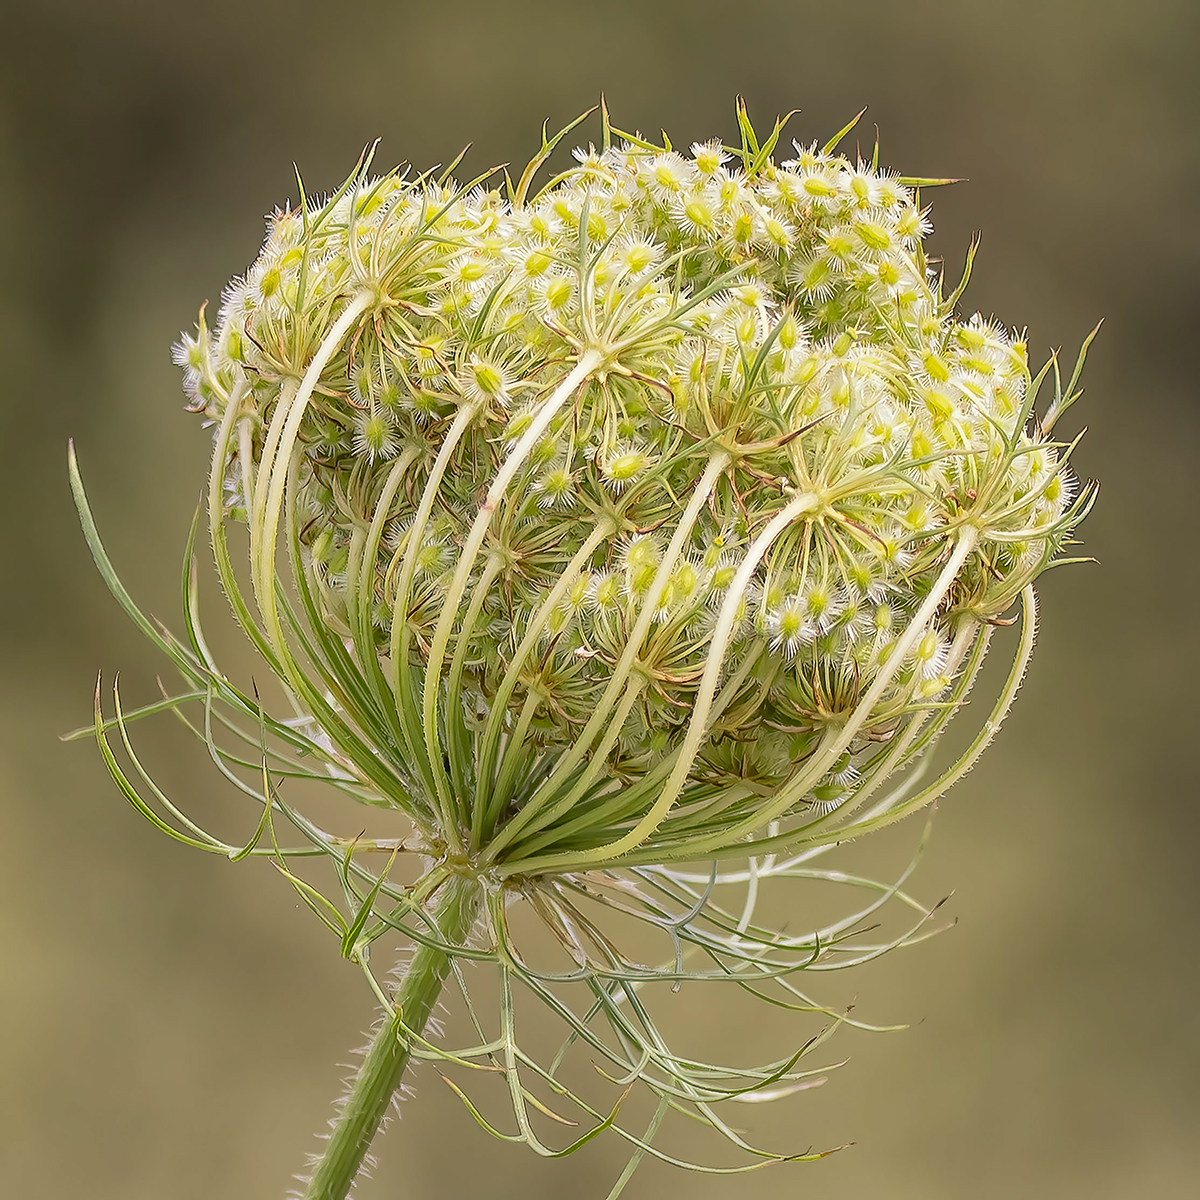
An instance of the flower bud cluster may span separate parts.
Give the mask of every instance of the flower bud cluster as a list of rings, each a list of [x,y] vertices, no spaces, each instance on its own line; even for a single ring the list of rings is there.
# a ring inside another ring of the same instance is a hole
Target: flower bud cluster
[[[989,320],[958,317],[922,253],[929,222],[914,189],[884,170],[811,146],[784,162],[736,157],[715,140],[682,152],[633,139],[587,151],[536,196],[399,175],[355,179],[331,200],[275,213],[260,257],[227,291],[217,322],[176,347],[193,407],[234,428],[223,462],[229,509],[261,527],[272,505],[268,476],[287,479],[281,502],[325,623],[394,687],[414,672],[445,692],[473,731],[499,721],[499,737],[531,748],[524,769],[579,742],[611,778],[642,779],[681,744],[705,686],[717,689],[688,786],[772,788],[787,780],[827,733],[855,718],[858,733],[801,803],[835,807],[865,754],[948,687],[963,657],[952,648],[963,621],[994,622],[1053,557],[1083,512],[1061,447],[1035,423],[1025,342]]]

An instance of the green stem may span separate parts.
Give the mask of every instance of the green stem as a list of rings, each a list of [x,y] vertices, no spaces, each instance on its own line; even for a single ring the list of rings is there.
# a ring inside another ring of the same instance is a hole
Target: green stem
[[[304,1200],[345,1200],[369,1147],[379,1129],[410,1059],[411,1045],[404,1030],[419,1034],[426,1024],[452,965],[450,956],[438,949],[419,944],[395,997],[397,1019],[385,1020],[364,1060],[323,1154],[304,1192]],[[480,908],[481,892],[478,884],[455,874],[443,886],[434,918],[443,940],[451,944],[461,943],[466,937]]]

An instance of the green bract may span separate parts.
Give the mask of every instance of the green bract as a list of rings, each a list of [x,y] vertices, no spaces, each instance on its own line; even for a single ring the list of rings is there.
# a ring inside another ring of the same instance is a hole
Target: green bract
[[[330,199],[276,212],[260,257],[227,291],[217,321],[176,347],[193,407],[217,423],[209,512],[217,564],[237,617],[294,701],[295,717],[273,722],[219,674],[190,618],[191,646],[167,644],[203,704],[209,745],[214,703],[252,720],[244,740],[261,743],[264,769],[262,831],[280,811],[340,865],[350,916],[297,880],[354,957],[392,925],[443,953],[497,959],[504,993],[513,972],[567,1018],[618,1075],[641,1078],[667,1103],[691,1107],[741,1145],[710,1104],[803,1075],[787,1057],[725,1085],[707,1067],[671,1057],[635,1001],[630,981],[722,977],[785,989],[788,1003],[808,1007],[786,976],[829,960],[855,921],[797,936],[757,928],[750,916],[759,879],[799,873],[815,852],[926,805],[972,765],[1012,701],[1032,644],[1033,579],[1050,564],[1091,503],[1066,470],[1070,447],[1050,439],[1054,419],[1075,399],[1078,371],[1038,421],[1024,340],[977,316],[961,319],[925,260],[918,184],[814,145],[777,164],[740,109],[741,149],[697,143],[687,155],[613,130],[535,195],[530,180],[555,144],[550,141],[515,187],[359,171]],[[407,891],[361,865],[360,845],[325,834],[272,796],[270,770],[300,773],[295,752],[322,761],[327,778],[362,801],[404,811],[432,871]],[[996,623],[1024,595],[1025,627],[997,707],[962,757],[932,784],[883,787],[930,748],[974,683]],[[626,962],[576,908],[582,896],[670,930],[678,953],[659,971]],[[530,973],[508,949],[505,900],[527,897],[579,967],[571,976]],[[499,1041],[455,1054],[496,1062],[509,1074],[520,1139],[539,1145],[526,1116],[521,1069],[551,1077],[516,1053],[508,1009]],[[450,879],[455,899],[423,937],[400,921]],[[251,592],[239,588],[226,530],[247,525]],[[592,989],[582,1012],[549,997],[569,977]],[[750,892],[742,916],[718,897],[736,887]],[[615,1040],[597,1041],[592,1020],[606,1021]],[[686,966],[681,937],[703,960]],[[750,863],[723,875],[723,859]]]

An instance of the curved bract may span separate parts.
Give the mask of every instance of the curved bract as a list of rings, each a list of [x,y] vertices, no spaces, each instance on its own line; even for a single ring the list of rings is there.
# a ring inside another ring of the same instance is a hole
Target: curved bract
[[[772,878],[826,878],[854,886],[877,886],[822,871],[811,860],[826,847],[876,829],[936,799],[990,741],[1013,698],[1033,644],[1033,581],[1055,558],[1092,501],[1066,470],[1071,447],[1051,439],[1054,421],[1078,394],[1051,364],[1034,380],[1023,341],[993,322],[959,316],[921,248],[928,219],[910,180],[813,145],[775,162],[780,126],[761,144],[741,109],[742,146],[693,145],[687,154],[617,132],[576,153],[574,165],[531,194],[531,180],[554,141],[517,183],[371,175],[365,163],[328,199],[276,213],[259,259],[177,350],[194,408],[217,425],[208,513],[219,576],[238,619],[293,701],[295,714],[272,720],[211,662],[185,574],[190,646],[142,624],[176,660],[203,712],[198,729],[227,775],[264,805],[259,837],[219,852],[333,857],[350,903],[349,916],[284,868],[310,903],[366,966],[366,947],[390,928],[448,954],[498,963],[503,1011],[498,1038],[454,1053],[408,1033],[417,1052],[490,1063],[509,1073],[519,1138],[544,1149],[529,1123],[524,1075],[555,1081],[521,1052],[512,1031],[511,978],[521,978],[607,1062],[612,1075],[641,1080],[745,1145],[710,1109],[802,1085],[797,1055],[750,1072],[720,1072],[671,1055],[637,997],[644,983],[718,977],[818,1011],[789,981],[885,949],[844,940],[895,888],[824,930],[785,935],[755,924],[756,892]],[[410,889],[363,865],[368,841],[320,831],[273,792],[272,776],[322,777],[360,801],[403,811],[432,865]],[[940,778],[923,784],[910,769],[951,721],[977,677],[994,629],[1019,602],[1024,614],[1010,677],[978,737]],[[564,974],[537,972],[510,944],[506,898],[524,897],[578,966]],[[588,916],[589,905],[618,908],[672,939],[673,961],[638,966]],[[485,932],[443,944],[423,902],[449,879],[474,890]],[[306,850],[259,844],[282,813],[310,842]],[[230,526],[246,525],[250,585],[234,569]],[[217,747],[215,720],[247,743],[241,759]],[[574,1012],[555,989],[580,981],[593,1000]],[[1033,403],[1052,368],[1054,401],[1039,421]],[[77,491],[100,566],[119,590]],[[97,720],[109,767],[145,811],[116,763]],[[262,759],[261,785],[234,769]]]

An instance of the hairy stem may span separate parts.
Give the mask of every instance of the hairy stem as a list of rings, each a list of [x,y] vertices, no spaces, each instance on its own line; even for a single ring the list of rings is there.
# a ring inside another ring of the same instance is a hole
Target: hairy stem
[[[440,949],[419,944],[394,998],[397,1011],[395,1020],[386,1017],[360,1068],[324,1152],[307,1185],[303,1200],[345,1200],[410,1060],[411,1044],[408,1033],[421,1034],[451,968],[451,957]],[[444,884],[434,917],[441,939],[450,944],[462,943],[470,929],[480,906],[481,892],[477,884],[455,874]]]

